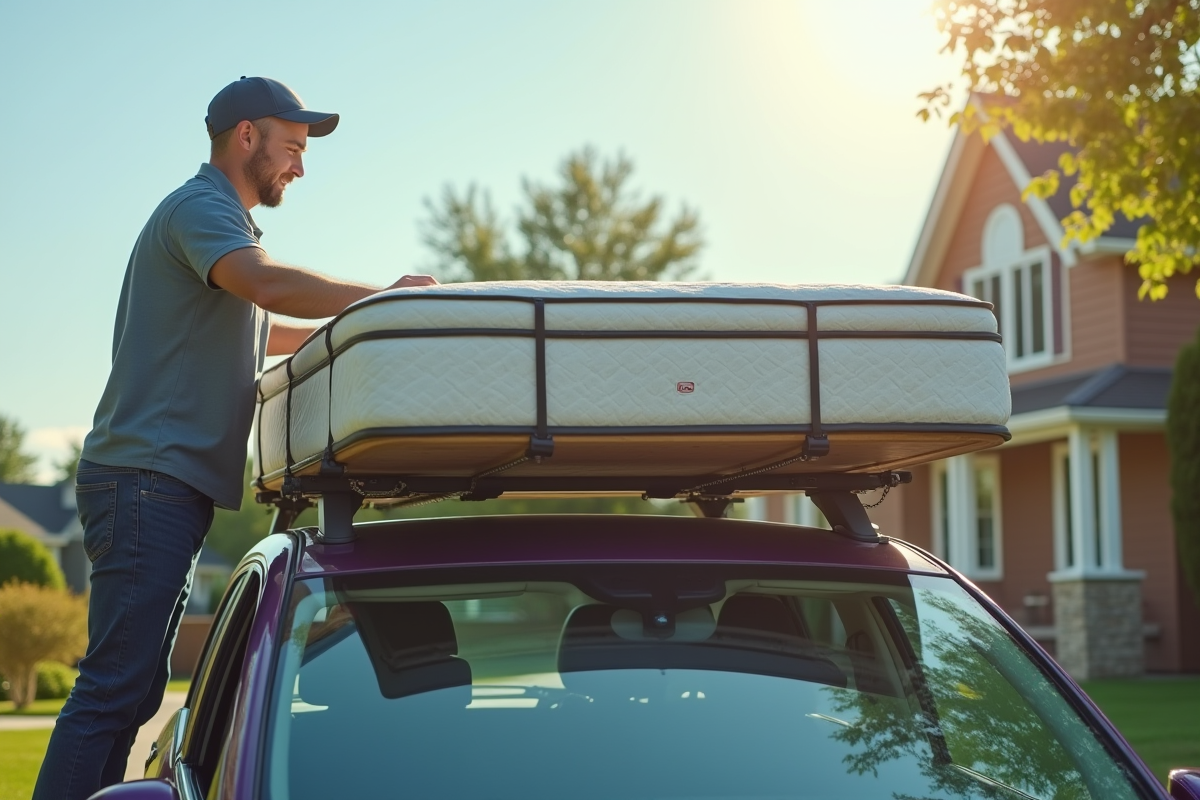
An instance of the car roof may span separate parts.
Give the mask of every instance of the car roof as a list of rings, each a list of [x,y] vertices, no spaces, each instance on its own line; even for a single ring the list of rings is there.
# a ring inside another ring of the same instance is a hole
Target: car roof
[[[915,548],[885,537],[878,544],[856,541],[824,529],[766,522],[670,516],[604,515],[509,515],[442,518],[367,523],[354,526],[358,537],[351,544],[321,544],[315,528],[301,529],[304,550],[296,570],[300,576],[373,572],[430,567],[468,567],[535,564],[644,562],[781,564],[848,567],[947,574],[940,565]]]

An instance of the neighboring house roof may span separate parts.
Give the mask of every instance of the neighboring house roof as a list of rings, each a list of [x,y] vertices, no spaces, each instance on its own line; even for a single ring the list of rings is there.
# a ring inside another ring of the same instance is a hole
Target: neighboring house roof
[[[39,526],[46,533],[62,533],[76,517],[76,510],[63,505],[64,484],[60,483],[52,486],[4,483],[0,482],[0,500]]]
[[[1077,149],[1064,142],[1047,142],[1041,143],[1031,140],[1023,142],[1015,137],[1010,137],[1009,141],[1013,150],[1031,176],[1043,175],[1047,170],[1059,168],[1059,159],[1062,154]],[[1076,210],[1070,199],[1070,191],[1077,181],[1076,176],[1069,176],[1060,173],[1060,183],[1057,193],[1045,200],[1058,220],[1062,220]],[[1104,234],[1105,239],[1135,239],[1142,222],[1129,220],[1125,215],[1118,213],[1113,224]]]
[[[1012,415],[1060,407],[1118,409],[1165,410],[1173,370],[1167,368],[1135,367],[1116,364],[1101,369],[1019,386],[1012,389]]]
[[[34,536],[41,536],[46,532],[41,526],[0,497],[0,528],[7,528],[16,529]]]

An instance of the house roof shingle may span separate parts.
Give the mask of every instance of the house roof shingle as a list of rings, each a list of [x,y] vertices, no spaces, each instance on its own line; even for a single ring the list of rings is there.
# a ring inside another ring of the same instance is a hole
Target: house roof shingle
[[[1168,368],[1136,367],[1115,364],[1098,370],[1055,378],[1012,388],[1012,415],[1064,406],[1075,407],[1156,410],[1165,409],[1173,371]]]
[[[64,530],[76,516],[75,509],[64,507],[63,500],[64,485],[60,483],[52,486],[6,483],[0,482],[0,499],[39,525],[47,532],[58,533]]]

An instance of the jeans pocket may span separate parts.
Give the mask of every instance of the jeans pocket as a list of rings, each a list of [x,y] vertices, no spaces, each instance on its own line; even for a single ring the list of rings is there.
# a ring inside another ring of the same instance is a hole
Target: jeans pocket
[[[118,487],[117,481],[103,482],[76,484],[76,495],[79,517],[84,531],[83,538],[84,549],[90,561],[94,562],[112,547]]]
[[[153,471],[150,475],[151,481],[149,490],[144,490],[140,493],[148,499],[161,501],[181,503],[189,503],[201,499],[203,495],[190,485],[165,473]]]

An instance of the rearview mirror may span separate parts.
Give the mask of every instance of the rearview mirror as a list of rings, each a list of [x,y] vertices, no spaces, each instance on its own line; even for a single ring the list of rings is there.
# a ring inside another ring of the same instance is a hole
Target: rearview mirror
[[[113,785],[93,794],[89,800],[179,800],[179,796],[172,784],[164,780],[154,779],[152,780],[139,780]]]
[[[1190,768],[1173,769],[1169,774],[1168,781],[1168,790],[1170,797],[1174,800],[1200,800],[1200,769]]]

